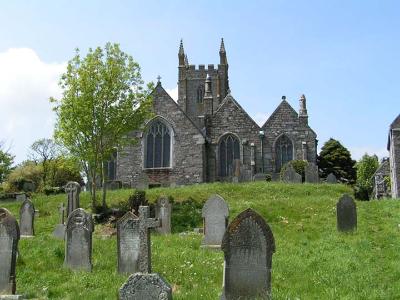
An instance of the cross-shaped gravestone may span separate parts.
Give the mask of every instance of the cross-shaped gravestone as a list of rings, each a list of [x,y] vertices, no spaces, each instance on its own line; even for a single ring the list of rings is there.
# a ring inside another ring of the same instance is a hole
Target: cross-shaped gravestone
[[[65,226],[64,222],[65,214],[65,208],[64,203],[61,203],[59,207],[60,219],[60,223],[58,224],[53,232],[53,236],[60,239],[64,239],[65,233]]]
[[[153,218],[149,218],[149,206],[139,206],[139,244],[140,242],[139,251],[139,272],[146,273],[151,273],[151,250],[150,237],[149,228],[155,228],[160,226],[160,220]]]
[[[74,210],[80,207],[79,200],[79,196],[81,189],[79,183],[70,181],[66,184],[65,191],[67,194],[67,212],[66,216],[68,217]]]

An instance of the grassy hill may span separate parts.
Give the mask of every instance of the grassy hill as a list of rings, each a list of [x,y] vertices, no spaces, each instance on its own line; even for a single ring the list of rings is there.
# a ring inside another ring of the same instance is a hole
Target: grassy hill
[[[276,244],[276,252],[273,257],[272,280],[273,299],[400,299],[400,201],[389,200],[366,202],[357,202],[358,216],[358,232],[348,234],[338,233],[336,229],[336,202],[343,193],[352,193],[348,187],[341,185],[289,185],[278,183],[255,182],[243,184],[205,184],[172,189],[163,188],[148,190],[147,195],[151,202],[161,195],[171,196],[178,202],[191,198],[198,203],[204,203],[211,194],[218,193],[229,203],[231,220],[244,209],[251,207],[263,216],[272,228]],[[116,273],[117,263],[116,236],[106,239],[102,238],[103,225],[96,225],[93,242],[93,273],[73,272],[63,268],[64,242],[52,238],[52,232],[58,221],[58,205],[66,199],[66,195],[38,196],[32,200],[41,213],[35,224],[36,236],[32,239],[20,240],[20,254],[17,266],[17,292],[33,298],[46,299],[116,299],[118,290],[127,277]],[[223,262],[223,252],[200,250],[201,234],[176,234],[166,236],[152,235],[152,261],[153,271],[162,274],[174,288],[174,299],[219,299],[222,284]],[[134,190],[120,190],[109,192],[108,203],[113,206],[127,199]],[[19,203],[2,203],[1,206],[8,208],[18,219]],[[81,207],[88,209],[90,203],[88,194],[81,193]]]

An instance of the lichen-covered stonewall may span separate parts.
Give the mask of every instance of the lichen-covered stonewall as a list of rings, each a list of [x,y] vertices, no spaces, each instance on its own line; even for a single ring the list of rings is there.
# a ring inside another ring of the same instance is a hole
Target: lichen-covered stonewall
[[[264,173],[276,176],[285,163],[294,159],[302,159],[315,163],[317,143],[316,134],[309,126],[305,95],[300,96],[298,113],[293,109],[284,96],[276,109],[261,127],[252,119],[234,98],[229,85],[227,53],[222,39],[219,52],[220,60],[219,65],[200,65],[196,67],[188,63],[182,41],[179,48],[178,85],[178,99],[176,103],[165,90],[159,80],[153,92],[153,109],[154,117],[148,120],[143,131],[132,132],[130,136],[139,138],[136,144],[119,149],[114,160],[108,164],[108,176],[110,180],[120,180],[124,186],[137,187],[170,186],[219,181],[244,181],[251,180],[255,174]],[[267,87],[260,87],[260,94],[264,88],[274,88],[265,83]]]

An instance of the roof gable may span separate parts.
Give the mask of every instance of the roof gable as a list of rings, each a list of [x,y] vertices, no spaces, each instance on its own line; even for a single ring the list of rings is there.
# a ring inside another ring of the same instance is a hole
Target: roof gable
[[[294,121],[298,121],[298,114],[286,100],[282,100],[278,107],[275,110],[264,124],[262,128],[268,127],[267,126],[274,122],[277,118],[281,116],[285,116]]]
[[[229,92],[213,115],[214,118],[218,118],[219,115],[226,109],[230,106],[230,105],[235,107],[252,123],[257,127],[255,128],[260,128],[259,126],[250,116],[240,105],[233,97]]]

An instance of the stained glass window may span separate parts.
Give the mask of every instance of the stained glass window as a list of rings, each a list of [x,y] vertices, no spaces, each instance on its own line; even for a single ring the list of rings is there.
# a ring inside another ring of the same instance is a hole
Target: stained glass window
[[[146,136],[146,152],[145,168],[157,168],[170,167],[171,141],[171,134],[169,128],[165,124],[160,121],[156,121],[151,124],[148,130]]]
[[[292,160],[293,160],[293,145],[291,141],[286,135],[281,135],[276,142],[275,148],[276,160],[276,171],[279,173],[283,165]]]
[[[220,173],[220,176],[223,177],[232,176],[233,172],[234,160],[236,159],[240,159],[240,146],[238,138],[231,134],[228,134],[221,138],[219,146]]]

